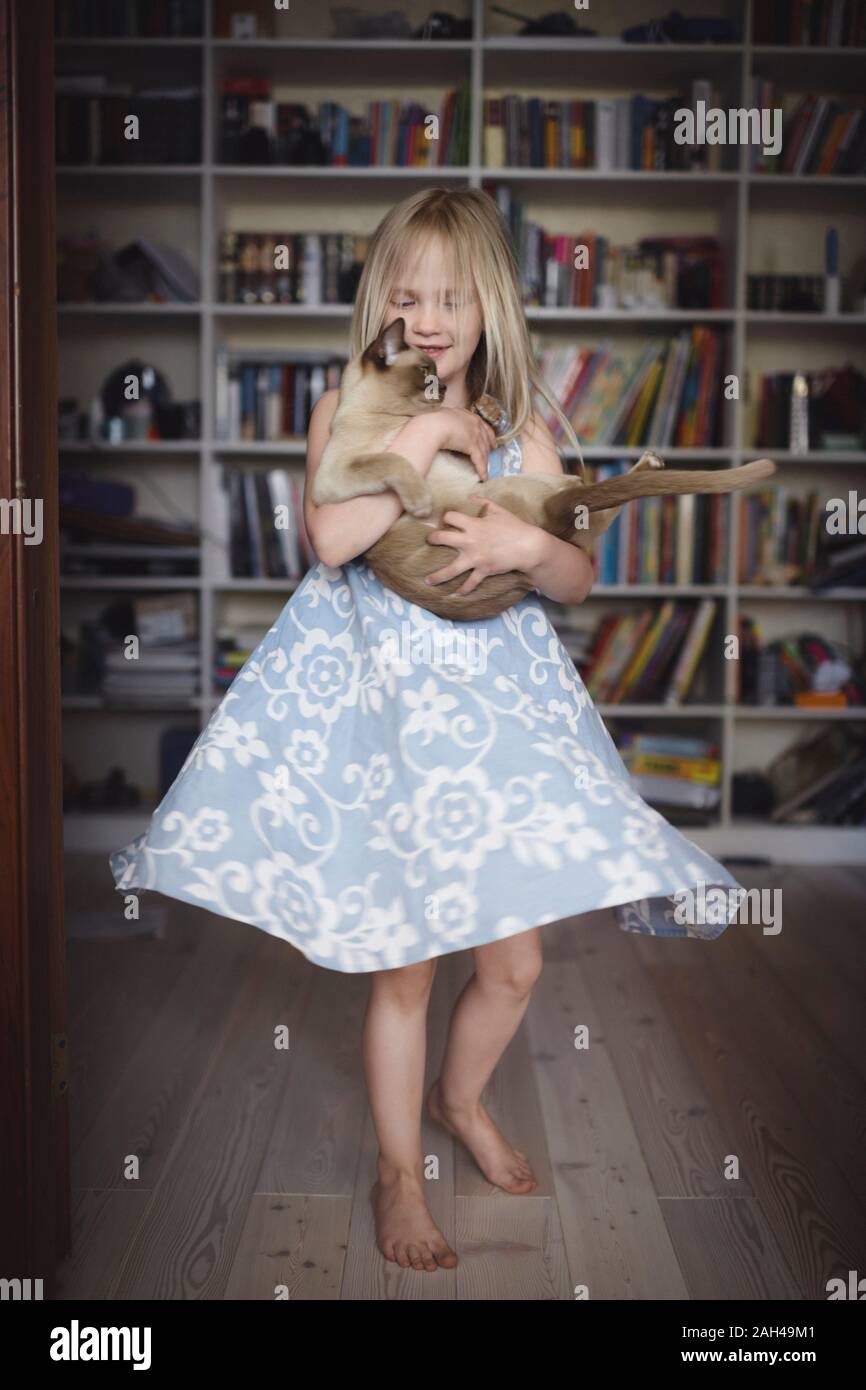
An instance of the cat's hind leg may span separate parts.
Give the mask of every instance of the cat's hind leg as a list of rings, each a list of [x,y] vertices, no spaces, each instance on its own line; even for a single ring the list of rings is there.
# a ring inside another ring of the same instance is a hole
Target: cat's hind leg
[[[433,498],[428,484],[404,457],[390,452],[360,454],[343,466],[336,477],[324,477],[320,467],[313,480],[311,496],[314,505],[343,501],[361,495],[372,495],[391,490],[397,494],[405,511],[418,518],[429,516],[433,509]]]

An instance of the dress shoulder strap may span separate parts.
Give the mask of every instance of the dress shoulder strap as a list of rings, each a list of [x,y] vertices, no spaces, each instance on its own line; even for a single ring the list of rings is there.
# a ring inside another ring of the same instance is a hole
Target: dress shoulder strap
[[[519,474],[521,470],[521,454],[520,437],[517,436],[505,445],[497,445],[490,453],[488,459],[488,477],[494,477]],[[502,434],[506,433],[510,424],[508,414],[504,410],[498,425],[498,432]]]
[[[520,473],[522,464],[521,441],[519,434],[504,446],[499,446],[502,457],[501,470],[501,475],[514,475]]]

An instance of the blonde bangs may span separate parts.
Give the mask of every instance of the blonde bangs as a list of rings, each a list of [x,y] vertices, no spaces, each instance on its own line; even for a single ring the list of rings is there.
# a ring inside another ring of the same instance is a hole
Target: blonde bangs
[[[484,329],[467,371],[467,391],[472,402],[487,392],[500,401],[508,413],[510,428],[503,438],[506,443],[525,430],[533,414],[533,390],[544,398],[564,427],[566,435],[580,455],[580,446],[571,424],[537,371],[520,291],[519,273],[507,224],[493,198],[481,189],[435,187],[418,191],[394,206],[383,218],[372,237],[356,295],[351,328],[351,354],[356,355],[378,335],[384,324],[390,296],[411,258],[421,254],[431,238],[440,237],[449,258],[453,274],[449,277],[458,307],[477,291]]]

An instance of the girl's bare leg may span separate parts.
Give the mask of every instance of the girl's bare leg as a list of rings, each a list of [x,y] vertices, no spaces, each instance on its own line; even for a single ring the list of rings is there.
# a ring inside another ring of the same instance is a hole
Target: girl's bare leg
[[[378,1246],[385,1257],[405,1267],[431,1271],[457,1266],[458,1259],[431,1217],[425,1201],[420,1128],[426,1048],[427,1007],[436,967],[436,959],[391,970],[373,972],[363,1029],[363,1061],[372,1114],[379,1144],[378,1177],[369,1194],[374,1207]]]
[[[428,1112],[464,1143],[489,1181],[511,1193],[524,1195],[538,1186],[525,1154],[510,1145],[482,1106],[480,1096],[504,1050],[517,1030],[542,967],[540,930],[536,928],[474,949],[475,972],[464,988],[453,1010],[441,1072],[428,1094]]]

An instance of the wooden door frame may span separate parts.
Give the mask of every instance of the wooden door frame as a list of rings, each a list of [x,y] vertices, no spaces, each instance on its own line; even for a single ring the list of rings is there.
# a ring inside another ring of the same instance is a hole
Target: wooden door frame
[[[54,0],[0,0],[0,200],[0,500],[42,503],[42,541],[37,544],[14,532],[10,507],[0,531],[0,986],[0,1076],[3,1136],[0,1152],[1,1276],[8,1279],[43,1279],[42,1297],[53,1297],[56,1265],[69,1246],[68,1099],[62,869],[62,784],[60,751],[56,263],[54,135]]]

